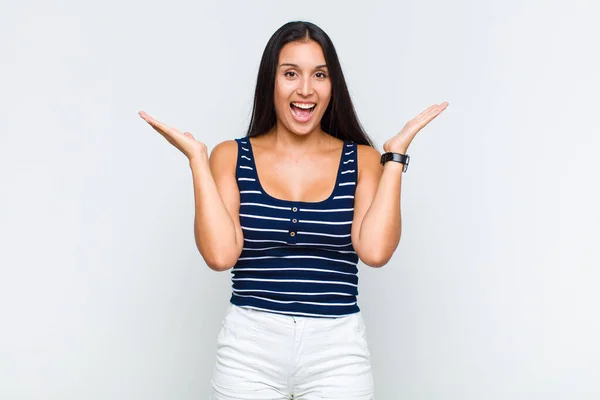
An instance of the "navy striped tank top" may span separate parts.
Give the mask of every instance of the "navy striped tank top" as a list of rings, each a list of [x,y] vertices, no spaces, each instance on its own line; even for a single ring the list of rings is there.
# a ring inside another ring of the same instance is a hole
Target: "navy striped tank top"
[[[358,292],[358,258],[351,241],[351,232],[357,176],[357,144],[350,141],[344,142],[336,179],[335,188],[326,200],[318,202],[305,202],[291,201],[274,198],[263,190],[257,174],[252,147],[249,138],[237,138],[238,150],[236,177],[240,195],[240,221],[244,238],[243,250],[232,271],[232,294],[230,302],[238,306],[287,315],[319,317],[338,317],[358,312],[357,298]]]

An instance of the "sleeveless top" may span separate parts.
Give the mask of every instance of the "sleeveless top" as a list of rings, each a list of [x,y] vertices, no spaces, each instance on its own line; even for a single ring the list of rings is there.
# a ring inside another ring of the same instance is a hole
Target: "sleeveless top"
[[[358,292],[358,257],[351,242],[351,231],[354,207],[354,197],[357,179],[357,146],[355,142],[344,141],[334,189],[326,200],[318,202],[289,201],[271,197],[262,187],[257,174],[252,147],[248,137],[235,139],[238,144],[236,178],[240,194],[240,221],[244,239],[243,250],[232,271],[232,295],[229,301],[238,306],[287,315],[317,317],[340,317],[358,312],[357,298]]]

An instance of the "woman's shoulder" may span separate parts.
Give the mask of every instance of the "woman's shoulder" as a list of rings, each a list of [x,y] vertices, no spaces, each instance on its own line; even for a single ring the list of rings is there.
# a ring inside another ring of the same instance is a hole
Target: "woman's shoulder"
[[[357,148],[358,158],[368,164],[372,164],[374,160],[379,162],[381,154],[377,149],[368,145],[362,144],[357,144]]]
[[[211,168],[229,168],[229,169],[233,166],[235,169],[235,161],[237,160],[238,146],[238,138],[223,141],[217,144],[212,150],[210,154],[210,158]]]
[[[368,174],[373,173],[377,174],[381,172],[382,167],[380,163],[381,153],[375,148],[368,145],[358,144],[357,147],[357,155],[358,175],[358,179],[366,172]]]
[[[230,139],[223,141],[219,143],[213,148],[211,152],[211,156],[216,155],[221,156],[229,154],[230,155],[233,153],[237,153],[238,143],[239,139]]]

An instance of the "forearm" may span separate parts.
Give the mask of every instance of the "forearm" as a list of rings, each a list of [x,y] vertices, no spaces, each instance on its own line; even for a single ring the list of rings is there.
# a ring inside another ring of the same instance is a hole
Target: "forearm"
[[[208,155],[203,154],[190,161],[193,179],[195,205],[194,234],[197,247],[207,264],[212,269],[220,271],[230,268],[239,256],[239,245],[235,225],[219,193],[211,172]]]
[[[395,162],[387,162],[384,167],[372,202],[363,219],[359,233],[359,238],[362,249],[367,249],[370,255],[369,259],[374,260],[373,264],[377,266],[385,265],[392,256],[399,243],[401,235],[401,188],[403,164]]]

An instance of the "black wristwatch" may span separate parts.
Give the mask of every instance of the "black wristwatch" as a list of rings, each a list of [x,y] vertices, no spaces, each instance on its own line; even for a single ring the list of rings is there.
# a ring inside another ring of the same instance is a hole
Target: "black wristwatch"
[[[387,152],[381,155],[381,163],[383,166],[386,162],[391,161],[393,161],[398,162],[404,164],[403,171],[403,173],[407,171],[410,159],[409,155],[405,154],[395,153],[391,152]]]

